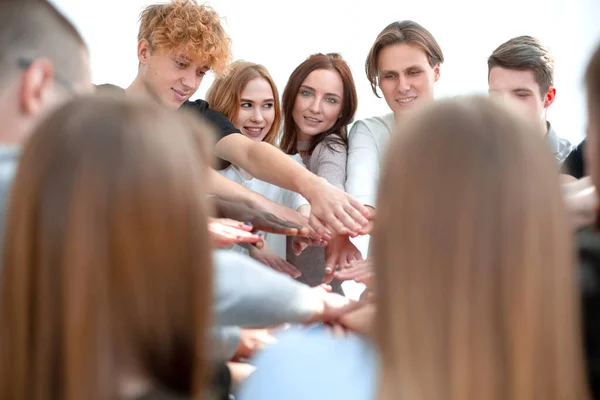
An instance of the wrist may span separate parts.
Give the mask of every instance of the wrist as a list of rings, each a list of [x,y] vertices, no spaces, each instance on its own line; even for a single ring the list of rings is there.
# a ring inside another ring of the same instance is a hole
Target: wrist
[[[317,196],[320,190],[320,187],[327,182],[325,179],[318,176],[309,172],[306,176],[302,176],[298,177],[296,185],[298,189],[297,192],[301,194],[309,203],[313,201],[315,196]]]

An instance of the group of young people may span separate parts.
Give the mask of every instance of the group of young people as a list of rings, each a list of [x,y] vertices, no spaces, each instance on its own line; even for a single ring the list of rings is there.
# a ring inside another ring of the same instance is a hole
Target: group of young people
[[[434,101],[435,84],[442,77],[443,51],[429,31],[414,21],[393,22],[382,30],[366,54],[365,71],[375,96],[383,96],[391,113],[354,122],[358,99],[351,68],[339,53],[312,54],[293,71],[281,95],[265,65],[231,58],[231,41],[214,9],[191,0],[177,0],[148,6],[141,12],[137,52],[139,73],[128,88],[91,84],[87,47],[76,29],[46,0],[3,0],[0,4],[0,263],[0,391],[2,399],[165,399],[200,398],[279,399],[557,399],[600,399],[600,288],[600,234],[596,229],[596,187],[600,182],[600,47],[592,56],[586,75],[589,126],[588,139],[576,147],[558,136],[545,116],[555,97],[553,57],[548,48],[531,36],[518,36],[498,46],[488,58],[489,97],[463,97]],[[361,281],[367,288],[358,302],[344,296],[341,281]],[[190,101],[209,69],[217,75],[204,100]],[[352,238],[372,234],[372,242],[364,261]]]

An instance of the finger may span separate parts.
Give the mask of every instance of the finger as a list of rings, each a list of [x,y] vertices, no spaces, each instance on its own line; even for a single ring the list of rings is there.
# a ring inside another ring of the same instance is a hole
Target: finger
[[[333,273],[326,273],[322,281],[323,284],[327,284],[331,283],[331,282],[334,278],[334,277]]]
[[[251,224],[249,225],[245,223],[231,219],[226,218],[222,218],[215,221],[216,222],[222,224],[222,225],[231,227],[250,232],[252,230],[252,226]]]
[[[367,224],[370,218],[368,217],[374,217],[374,213],[372,208],[365,205],[360,202],[351,196],[347,195],[348,199],[348,203],[345,209],[357,222],[363,226]]]
[[[322,237],[326,236],[326,232],[327,230],[324,224],[312,213],[311,214],[309,218],[309,224],[312,229],[320,236]]]
[[[301,271],[294,266],[288,262],[282,259],[280,259],[279,264],[280,268],[287,274],[294,278],[298,278],[302,275]]]

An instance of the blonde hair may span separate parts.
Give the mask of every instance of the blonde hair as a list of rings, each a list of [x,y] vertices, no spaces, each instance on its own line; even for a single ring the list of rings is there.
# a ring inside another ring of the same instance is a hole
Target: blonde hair
[[[208,61],[212,70],[218,75],[225,72],[231,57],[231,40],[222,27],[219,15],[210,7],[205,5],[200,5],[194,0],[175,0],[165,4],[156,4],[146,7],[140,16],[140,25],[138,40],[147,40],[152,49],[159,48],[171,51],[180,51],[195,58]]]
[[[380,399],[446,400],[575,400],[588,399],[584,378],[577,281],[572,242],[553,158],[535,126],[519,120],[502,107],[485,98],[461,98],[439,102],[403,122],[394,136],[385,159],[379,194],[377,224],[372,238],[376,270],[377,312],[375,333],[381,356]]]
[[[275,116],[272,127],[262,141],[275,145],[281,122],[281,109],[278,91],[274,81],[266,68],[262,65],[241,60],[231,63],[228,73],[223,76],[216,78],[206,95],[206,101],[209,103],[211,108],[227,116],[229,120],[233,121],[239,115],[241,93],[249,82],[254,79],[259,78],[265,79],[269,84],[273,92],[274,106]]]

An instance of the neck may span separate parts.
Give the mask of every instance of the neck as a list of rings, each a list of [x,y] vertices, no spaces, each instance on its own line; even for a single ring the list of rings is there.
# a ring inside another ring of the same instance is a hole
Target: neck
[[[160,103],[160,100],[152,93],[148,89],[148,88],[141,77],[139,72],[135,79],[130,86],[125,89],[127,96],[134,96],[141,97],[154,100]]]
[[[299,131],[297,131],[297,141],[310,141],[312,138],[313,137],[303,132]]]

